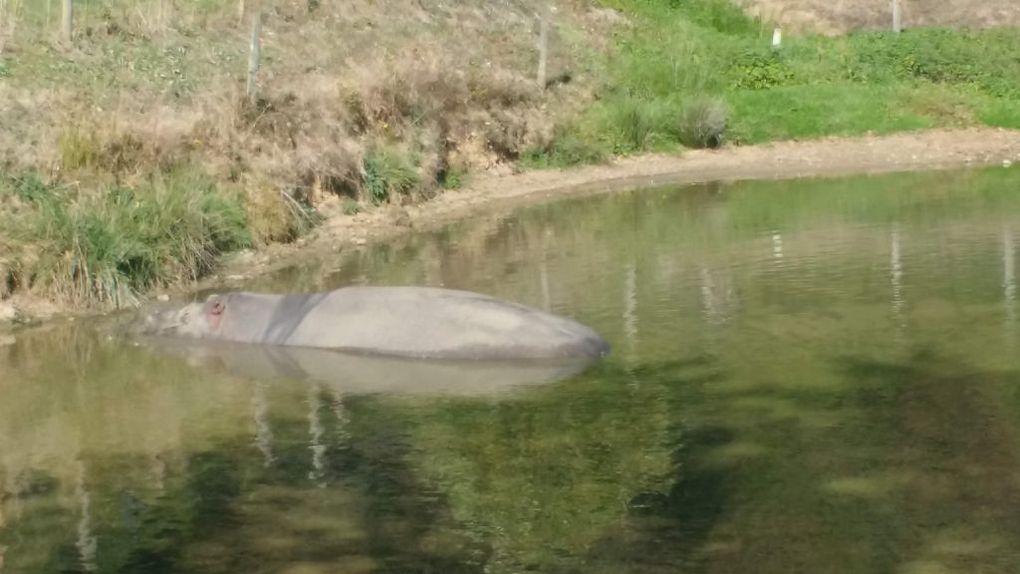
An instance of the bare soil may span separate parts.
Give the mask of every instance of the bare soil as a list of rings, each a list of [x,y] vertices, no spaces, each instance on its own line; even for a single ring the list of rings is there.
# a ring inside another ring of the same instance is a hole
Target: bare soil
[[[781,142],[766,145],[685,151],[681,154],[658,154],[621,158],[609,164],[561,170],[543,170],[512,174],[487,173],[475,177],[465,189],[447,192],[429,202],[407,207],[390,206],[348,217],[339,213],[339,206],[327,210],[328,220],[308,237],[291,245],[275,245],[260,253],[243,253],[226,261],[220,273],[202,282],[201,288],[211,288],[284,267],[309,257],[356,248],[411,232],[428,230],[480,213],[506,211],[524,205],[571,196],[616,192],[645,187],[759,179],[787,179],[815,176],[831,176],[1020,163],[1020,131],[986,128],[927,131],[894,135]]]
[[[952,168],[1020,163],[1020,131],[985,128],[938,130],[891,135],[784,142],[763,145],[622,158],[609,164],[562,170],[546,170],[506,174],[490,173],[477,175],[466,188],[445,193],[426,203],[406,207],[390,206],[351,216],[341,214],[339,202],[324,206],[327,220],[307,237],[288,245],[274,245],[262,251],[243,252],[226,260],[218,273],[195,285],[187,285],[156,297],[182,299],[199,290],[234,287],[253,277],[312,258],[387,240],[404,234],[431,229],[477,214],[511,210],[522,205],[572,196],[629,190],[643,187],[757,179],[777,179]],[[19,315],[43,319],[67,313],[50,302],[17,295],[12,301],[0,304],[17,307]],[[6,314],[0,308],[0,323]]]

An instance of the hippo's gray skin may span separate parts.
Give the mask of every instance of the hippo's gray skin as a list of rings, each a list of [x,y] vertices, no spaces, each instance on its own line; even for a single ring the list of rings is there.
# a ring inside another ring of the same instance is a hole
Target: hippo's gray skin
[[[324,293],[279,295],[238,292],[211,296],[206,301],[148,315],[141,326],[142,334],[244,343],[336,350],[421,358],[492,360],[602,357],[610,351],[607,342],[591,329],[572,320],[487,296],[464,291],[422,287],[350,287]]]

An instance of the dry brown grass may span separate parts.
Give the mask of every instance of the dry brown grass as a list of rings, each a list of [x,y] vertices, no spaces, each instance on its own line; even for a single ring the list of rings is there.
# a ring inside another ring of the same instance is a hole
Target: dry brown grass
[[[490,168],[517,157],[524,148],[551,137],[551,119],[559,108],[576,106],[590,91],[585,79],[544,92],[534,85],[536,0],[495,3],[482,1],[409,3],[402,0],[325,0],[310,14],[305,1],[266,2],[259,101],[251,105],[242,98],[247,28],[236,23],[236,1],[224,2],[218,11],[159,13],[156,3],[127,4],[108,0],[109,9],[84,16],[74,51],[56,52],[25,28],[14,39],[13,74],[7,86],[0,86],[0,161],[10,169],[35,171],[65,180],[122,179],[184,160],[199,164],[225,182],[258,182],[312,203],[334,195],[363,196],[363,158],[366,147],[377,141],[404,141],[416,158],[422,182],[434,182],[448,169]],[[579,52],[589,48],[575,40],[616,24],[581,0],[559,2],[549,75],[576,71]],[[87,80],[85,71],[109,69],[103,82]],[[257,211],[268,213],[266,200]]]
[[[769,21],[779,21],[789,28],[796,30],[836,34],[852,30],[891,27],[891,0],[736,0],[745,8]],[[975,27],[1012,26],[1020,25],[1020,3],[1015,0],[901,0],[903,24],[905,28],[927,26]]]

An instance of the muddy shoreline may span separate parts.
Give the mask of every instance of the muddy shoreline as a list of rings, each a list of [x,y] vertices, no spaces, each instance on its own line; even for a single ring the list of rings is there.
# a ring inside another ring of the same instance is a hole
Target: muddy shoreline
[[[625,191],[643,187],[761,179],[782,179],[960,168],[1020,163],[1020,131],[987,128],[936,130],[890,135],[779,142],[765,145],[689,151],[679,154],[657,154],[619,159],[609,164],[561,170],[545,170],[506,175],[477,174],[464,189],[447,192],[428,202],[412,206],[381,208],[351,216],[341,214],[339,202],[323,206],[325,221],[307,236],[292,244],[274,245],[260,251],[243,252],[226,258],[216,273],[195,284],[184,285],[162,293],[149,294],[151,298],[187,299],[197,291],[232,287],[253,278],[310,258],[321,257],[387,240],[409,233],[431,230],[478,213],[500,213],[525,205],[566,197]],[[0,325],[17,314],[37,321],[63,317],[71,319],[92,313],[62,309],[53,302],[26,295],[17,295],[0,305]]]

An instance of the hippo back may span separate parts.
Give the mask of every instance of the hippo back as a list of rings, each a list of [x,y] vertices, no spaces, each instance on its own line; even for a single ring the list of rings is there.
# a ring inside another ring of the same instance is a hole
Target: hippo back
[[[509,359],[522,358],[598,357],[608,352],[608,344],[591,329],[573,320],[476,293],[447,289],[415,287],[349,287],[326,293],[278,296],[243,293],[231,294],[228,306],[230,312],[224,319],[224,338],[238,341],[424,357]]]

